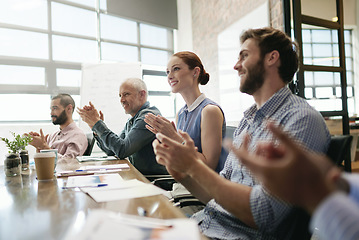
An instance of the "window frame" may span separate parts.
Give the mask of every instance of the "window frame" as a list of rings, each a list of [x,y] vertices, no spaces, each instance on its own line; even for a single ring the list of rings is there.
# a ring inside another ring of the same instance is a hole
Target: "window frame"
[[[48,59],[42,59],[19,57],[0,55],[0,65],[40,67],[45,69],[45,85],[1,84],[0,94],[45,94],[53,96],[61,92],[65,92],[72,95],[80,95],[80,87],[58,86],[57,83],[56,69],[81,70],[82,63],[74,62],[57,61],[53,60],[53,36],[72,37],[78,39],[82,39],[96,41],[97,47],[97,61],[103,61],[101,47],[101,43],[109,43],[133,46],[138,49],[138,54],[137,59],[141,62],[141,48],[165,51],[169,58],[174,52],[174,29],[158,26],[154,27],[166,28],[168,39],[167,48],[149,46],[141,44],[140,24],[152,25],[151,24],[138,21],[132,19],[128,19],[113,15],[107,13],[106,9],[100,6],[101,0],[96,0],[96,6],[92,7],[72,2],[61,0],[47,0],[47,17],[48,25],[47,29],[43,29],[0,22],[0,28],[28,31],[30,32],[46,34],[48,39]],[[96,37],[92,37],[55,31],[52,30],[52,3],[58,3],[73,7],[96,12]],[[101,14],[109,15],[120,18],[136,22],[137,36],[137,43],[132,43],[106,39],[101,37]],[[147,65],[143,67],[143,75],[148,75],[161,76],[165,75],[165,65],[160,71],[158,66]],[[149,96],[170,96],[172,92],[168,91],[150,91]],[[175,116],[166,116],[170,118]]]
[[[338,57],[333,55],[333,48],[338,45],[338,42],[333,41],[333,37],[337,37],[335,35],[337,30],[327,29],[303,28],[302,31],[306,31],[310,37],[310,41],[304,40],[303,38],[303,44],[310,45],[311,51],[311,56],[309,57],[303,55],[303,59],[310,59],[313,65],[314,65],[315,59],[326,58],[324,57],[317,57],[313,56],[313,45],[318,45],[322,44],[331,45],[331,51],[332,57]],[[334,79],[332,83],[324,84],[317,85],[315,82],[315,78],[313,74],[312,77],[314,80],[313,84],[308,84],[306,77],[305,80],[305,92],[311,90],[312,97],[308,97],[304,95],[306,99],[313,103],[318,100],[324,100],[341,99],[341,96],[338,96],[337,89],[342,87],[340,83],[335,83],[335,74],[341,74],[337,72],[325,72],[333,74],[333,79]],[[353,44],[353,36],[352,38],[353,30],[351,29],[344,29],[344,35],[348,34],[350,37],[350,39],[344,39],[345,46],[350,44],[351,52],[351,56],[346,55],[346,64],[348,59],[350,59],[352,66],[348,69],[347,67],[347,79],[353,79],[350,83],[347,80],[347,89],[348,93],[350,88],[350,94],[348,94],[348,101],[352,101],[354,104],[350,110],[348,104],[348,112],[352,114],[355,113],[355,93],[354,89],[355,85],[354,78],[354,69],[353,65],[354,61]],[[317,31],[330,31],[330,42],[325,41],[323,42],[314,42],[312,36],[312,30]],[[331,97],[317,97],[316,88],[324,88],[326,87],[332,88],[332,93],[333,93]],[[309,73],[314,74],[317,72],[312,72],[304,71]],[[333,65],[331,66],[336,66],[333,61]],[[349,73],[352,77],[348,77]]]

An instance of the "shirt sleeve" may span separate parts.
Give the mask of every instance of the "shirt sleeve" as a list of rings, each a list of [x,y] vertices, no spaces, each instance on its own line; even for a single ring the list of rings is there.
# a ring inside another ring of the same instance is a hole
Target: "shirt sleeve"
[[[269,232],[274,231],[279,225],[282,221],[284,217],[288,215],[292,208],[290,205],[271,195],[260,185],[255,185],[252,189],[250,196],[250,205],[255,222],[259,229]]]
[[[116,134],[109,129],[102,120],[98,121],[92,129],[97,135],[96,139],[100,139],[99,143],[102,150],[103,150],[107,153],[108,152],[114,153],[117,157],[121,158],[125,158],[131,155],[140,150],[144,146],[149,143],[153,141],[155,137],[153,133],[146,129],[145,124],[146,124],[142,118],[135,119],[132,127],[126,135],[126,137],[123,131],[120,135]]]
[[[330,140],[330,135],[322,118],[321,115],[311,109],[302,109],[298,112],[287,112],[287,116],[282,119],[281,125],[284,126],[284,130],[292,135],[296,139],[301,142],[309,149],[316,152],[325,152]],[[272,232],[290,212],[292,208],[287,204],[273,197],[265,191],[261,185],[253,187],[250,197],[250,206],[254,220],[259,229],[269,232]]]
[[[347,180],[350,186],[350,188],[349,197],[359,205],[359,174],[354,174],[344,173],[342,176]]]
[[[359,214],[359,208],[357,203],[356,203],[350,198],[342,193],[336,193],[331,195],[322,202],[315,211],[312,217],[310,225],[311,230],[321,239],[342,240],[342,239],[351,240],[355,240],[359,239],[359,230],[358,226]]]
[[[81,156],[85,152],[88,145],[88,142],[86,136],[83,134],[75,134],[77,135],[73,136],[72,141],[68,143],[66,147],[66,151],[62,154],[58,153],[58,158],[76,158],[77,156]]]
[[[294,139],[305,147],[309,150],[316,152],[326,153],[330,142],[330,135],[322,116],[312,109],[303,109],[297,113],[293,110],[287,113],[286,119],[286,123],[281,123],[282,126],[284,126],[284,130],[290,134]]]
[[[98,147],[99,145],[100,149],[104,151],[108,156],[112,156],[116,155],[115,152],[111,151],[106,145],[104,141],[97,135],[99,134],[95,133],[101,131],[96,129],[99,128],[101,129],[104,127],[100,125],[105,125],[105,128],[107,128],[104,122],[101,123],[100,121],[97,126],[96,123],[92,130],[94,131],[94,136],[97,141],[96,140]],[[121,134],[118,137],[123,139],[124,137],[124,129]],[[96,128],[95,127],[96,125]]]

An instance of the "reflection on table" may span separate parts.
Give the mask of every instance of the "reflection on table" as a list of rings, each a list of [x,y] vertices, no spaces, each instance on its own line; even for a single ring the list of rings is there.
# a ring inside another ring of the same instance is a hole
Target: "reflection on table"
[[[52,181],[39,182],[36,178],[36,173],[33,167],[16,177],[5,177],[3,166],[0,166],[0,239],[63,239],[68,229],[74,224],[82,224],[86,217],[92,209],[101,208],[117,212],[138,215],[138,207],[145,209],[149,217],[165,219],[185,217],[180,210],[172,206],[166,197],[160,195],[148,197],[124,200],[99,203],[95,202],[91,197],[77,189],[61,189],[66,184],[67,178],[56,178]],[[58,163],[56,170],[61,171],[78,169],[82,166],[97,164],[103,165],[125,163],[129,164],[131,169],[119,172],[124,180],[137,179],[144,182],[149,181],[126,160],[78,163],[77,159],[64,159]]]

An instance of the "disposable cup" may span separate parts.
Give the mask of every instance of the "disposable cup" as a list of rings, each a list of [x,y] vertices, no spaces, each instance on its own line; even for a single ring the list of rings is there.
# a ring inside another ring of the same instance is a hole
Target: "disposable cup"
[[[35,153],[34,157],[36,173],[37,175],[37,179],[41,181],[42,180],[52,180],[54,175],[54,170],[55,158],[56,156],[54,152],[42,152],[38,153]]]
[[[55,154],[55,159],[54,168],[54,172],[56,172],[56,167],[58,159],[58,149],[42,149],[44,150],[40,150],[40,152],[54,152]]]

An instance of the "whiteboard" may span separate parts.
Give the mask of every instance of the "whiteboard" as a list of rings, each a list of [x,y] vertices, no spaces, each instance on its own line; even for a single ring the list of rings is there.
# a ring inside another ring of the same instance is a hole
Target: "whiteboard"
[[[80,107],[87,106],[90,100],[98,111],[101,110],[104,115],[104,121],[110,130],[118,134],[122,131],[126,122],[130,117],[130,115],[126,114],[120,102],[119,95],[119,87],[124,80],[128,78],[142,78],[142,71],[140,63],[101,63],[97,64],[82,64],[82,81],[80,93]],[[85,131],[83,132],[91,132],[91,130],[86,123],[79,119],[79,127]]]

